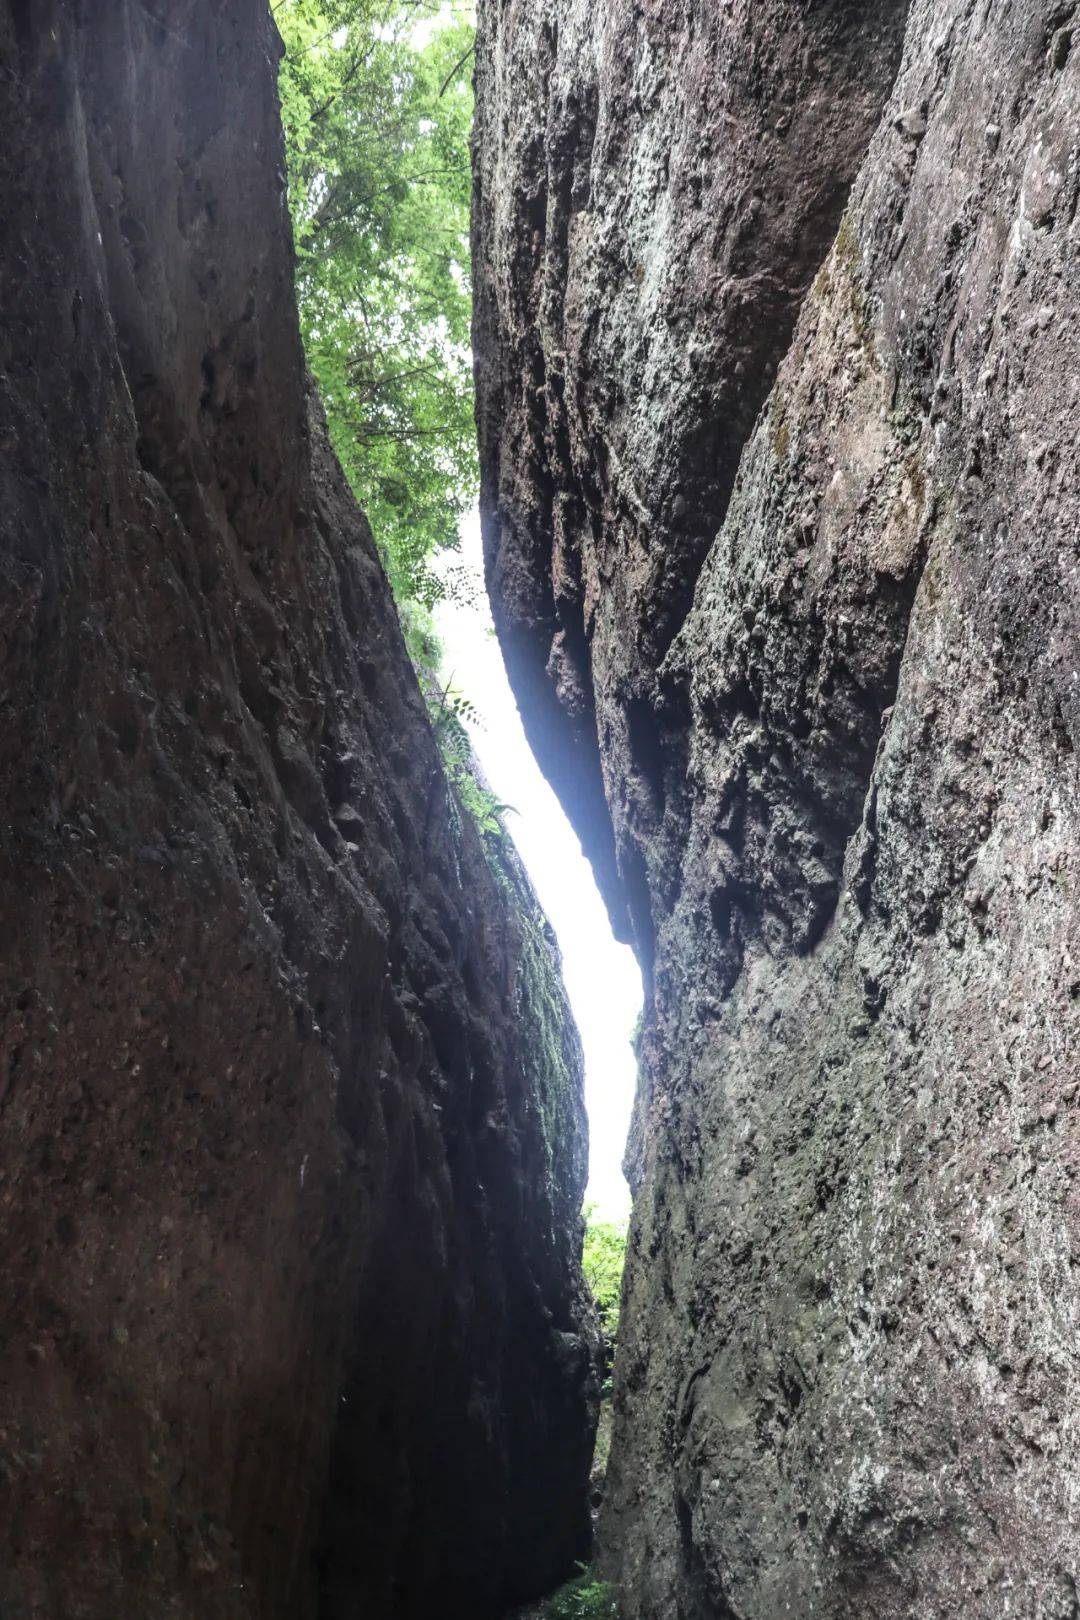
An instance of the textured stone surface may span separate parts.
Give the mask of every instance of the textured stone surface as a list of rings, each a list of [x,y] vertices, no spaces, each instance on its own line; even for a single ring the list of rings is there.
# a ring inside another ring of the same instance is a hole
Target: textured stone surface
[[[633,929],[643,950],[652,938],[643,868],[657,804],[656,673],[690,606],[695,581],[728,499],[740,453],[792,330],[799,301],[824,257],[895,62],[902,5],[745,0],[723,6],[696,0],[574,4],[558,0],[480,7],[476,212],[477,303],[475,328],[486,555],[496,621],[532,743],[583,837],[620,933]]]
[[[568,546],[538,515],[578,499],[589,446],[579,439],[571,477],[545,457],[506,459],[516,432],[533,445],[543,404],[517,358],[548,332],[534,263],[508,260],[509,218],[562,152],[559,85],[630,79],[643,104],[656,77],[667,87],[646,120],[657,152],[731,129],[709,166],[730,209],[743,194],[723,166],[751,135],[732,108],[776,7],[663,8],[679,35],[657,52],[650,8],[624,9],[634,32],[614,67],[602,51],[624,7],[487,6],[479,158],[482,379],[508,420],[485,422],[488,561],[510,665],[527,708],[557,638],[521,584],[556,601],[568,548],[579,558],[588,611],[577,657],[588,676],[623,883],[646,963],[655,959],[631,1160],[637,1191],[603,1552],[633,1619],[802,1616],[1067,1617],[1080,1612],[1080,1371],[1076,1335],[1080,1249],[1080,910],[1078,906],[1078,494],[1080,87],[1072,5],[1043,0],[914,0],[895,86],[866,144],[848,208],[818,266],[794,217],[819,187],[834,119],[790,157],[783,209],[766,188],[747,236],[764,274],[791,232],[817,270],[792,334],[764,302],[756,312],[781,364],[771,392],[725,320],[723,292],[699,300],[670,177],[658,186],[633,140],[593,146],[576,205],[603,196],[605,220],[652,220],[659,254],[606,279],[583,257],[566,286],[551,352],[571,338],[573,420],[593,423],[596,506]],[[648,298],[657,261],[686,277],[684,358],[704,352],[701,397],[716,402],[715,433],[680,475],[687,499],[722,467],[734,393],[758,416],[687,618],[667,617],[664,569],[684,565],[663,512],[672,437],[688,418],[680,395],[633,439],[623,421],[652,397],[637,359],[659,339]],[[870,112],[867,74],[830,79],[826,51],[798,57],[803,115],[834,94]],[[701,42],[706,12],[719,32],[745,24],[734,54],[703,80],[674,67]],[[796,26],[872,26],[869,8],[787,7]],[[531,30],[559,29],[555,64],[518,84]],[[768,151],[786,104],[780,88],[749,109]]]
[[[563,1575],[588,1537],[589,1318],[580,1301],[578,1214],[585,1173],[580,1060],[545,922],[511,861],[494,870],[447,792],[369,530],[348,496],[306,395],[295,313],[275,87],[278,39],[260,0],[1,1],[0,12],[0,1170],[0,1608],[7,1620],[157,1620],[492,1614]]]

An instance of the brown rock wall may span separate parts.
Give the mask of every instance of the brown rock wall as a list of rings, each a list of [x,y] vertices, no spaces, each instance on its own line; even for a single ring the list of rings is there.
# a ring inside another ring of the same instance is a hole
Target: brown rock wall
[[[278,37],[259,0],[0,3],[0,1256],[0,1609],[11,1620],[191,1617],[488,1615],[563,1573],[586,1542],[591,1330],[578,1272],[578,1214],[586,1170],[580,1056],[546,925],[512,856],[490,859],[447,789],[369,529],[348,495],[304,386],[275,89]]]

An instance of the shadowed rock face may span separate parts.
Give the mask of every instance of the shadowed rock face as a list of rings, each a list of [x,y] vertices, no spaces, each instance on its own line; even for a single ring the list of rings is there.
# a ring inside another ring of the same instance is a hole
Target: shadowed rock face
[[[306,389],[295,314],[275,80],[278,38],[259,0],[0,1],[0,1214],[0,1607],[6,1617],[246,1617],[491,1615],[561,1576],[587,1543],[592,1331],[577,1267],[585,1156],[580,1057],[547,927],[513,859],[489,860],[447,791],[370,532],[349,497]]]
[[[579,558],[584,629],[574,653],[594,710],[610,819],[606,845],[653,977],[631,1161],[637,1192],[603,1553],[634,1620],[665,1618],[1074,1616],[1080,1585],[1077,1305],[1080,1024],[1077,537],[1080,521],[1074,422],[1080,390],[1076,7],[1047,0],[920,0],[905,8],[743,7],[586,8],[566,3],[486,7],[478,158],[481,349],[489,572],[512,671],[527,709],[556,646],[566,555]],[[700,150],[711,228],[745,205],[744,151],[758,198],[739,250],[752,266],[750,319],[731,324],[726,300],[742,288],[725,237],[704,250],[712,283],[686,244],[695,218],[674,177],[689,148]],[[569,85],[591,94],[597,138],[581,159],[563,238],[551,233]],[[548,450],[546,399],[520,355],[565,355],[566,459]],[[685,511],[716,518],[690,566],[674,527],[674,444]],[[685,327],[676,354],[657,299],[662,274],[682,278]],[[531,258],[506,254],[523,197],[539,220]],[[554,607],[547,619],[520,611],[531,567]],[[631,85],[639,126],[604,122],[623,82]],[[656,244],[615,271],[603,246],[622,238]],[[565,530],[536,519],[582,497],[588,515]],[[710,432],[694,445],[685,378],[692,378]],[[697,78],[688,64],[710,39],[731,47]],[[790,56],[761,48],[783,10]],[[668,573],[695,590],[689,613],[666,588]],[[783,311],[765,296],[773,275],[792,294]],[[885,40],[906,28],[897,75]],[[560,306],[536,295],[561,275]],[[670,155],[659,176],[644,150]]]
[[[730,495],[738,460],[792,331],[800,301],[825,255],[895,65],[903,6],[896,0],[807,6],[798,0],[576,4],[533,2],[481,7],[476,158],[477,359],[485,550],[495,616],[531,739],[584,840],[620,934],[634,933],[647,959],[654,938],[645,874],[651,826],[663,810],[657,727],[657,672],[689,608],[698,574]]]

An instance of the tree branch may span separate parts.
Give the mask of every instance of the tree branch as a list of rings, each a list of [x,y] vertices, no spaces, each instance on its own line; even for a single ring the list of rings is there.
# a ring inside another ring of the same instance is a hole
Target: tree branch
[[[460,70],[475,52],[475,40],[455,64],[441,86],[438,99],[441,99]]]

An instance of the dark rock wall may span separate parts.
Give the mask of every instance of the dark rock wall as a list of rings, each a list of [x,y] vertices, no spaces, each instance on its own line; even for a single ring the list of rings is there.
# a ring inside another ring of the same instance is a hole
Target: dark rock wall
[[[490,862],[448,793],[369,530],[348,495],[303,381],[275,86],[279,41],[262,0],[1,1],[0,24],[0,1608],[7,1620],[63,1620],[481,1616],[554,1580],[585,1547],[592,1378],[578,1262],[585,1151],[580,1056],[547,926],[511,857]]]
[[[911,7],[581,4],[486,6],[478,155],[481,388],[489,578],[522,706],[558,726],[567,576],[586,605],[574,666],[592,709],[621,885],[652,980],[631,1161],[637,1193],[603,1552],[632,1617],[1066,1617],[1080,1612],[1078,1268],[1080,1261],[1080,994],[1077,404],[1080,397],[1080,74],[1076,6],[1056,0],[915,0]],[[568,86],[601,132],[576,169],[569,225],[555,234]],[[677,180],[681,153],[696,154],[707,218],[698,221]],[[568,427],[559,450],[549,402],[560,366]],[[673,524],[724,517],[686,551]],[[736,216],[744,235],[733,260],[728,236],[691,238]],[[529,247],[509,252],[524,207],[538,221]],[[664,276],[682,284],[662,321]]]
[[[588,4],[534,2],[481,7],[476,158],[477,368],[487,563],[496,620],[532,743],[583,837],[620,934],[652,949],[646,875],[652,822],[663,812],[656,713],[657,672],[689,608],[697,576],[731,491],[739,456],[792,331],[800,299],[824,257],[896,62],[902,7],[898,0],[855,6],[843,0],[808,7],[796,0],[719,5],[689,0]]]

